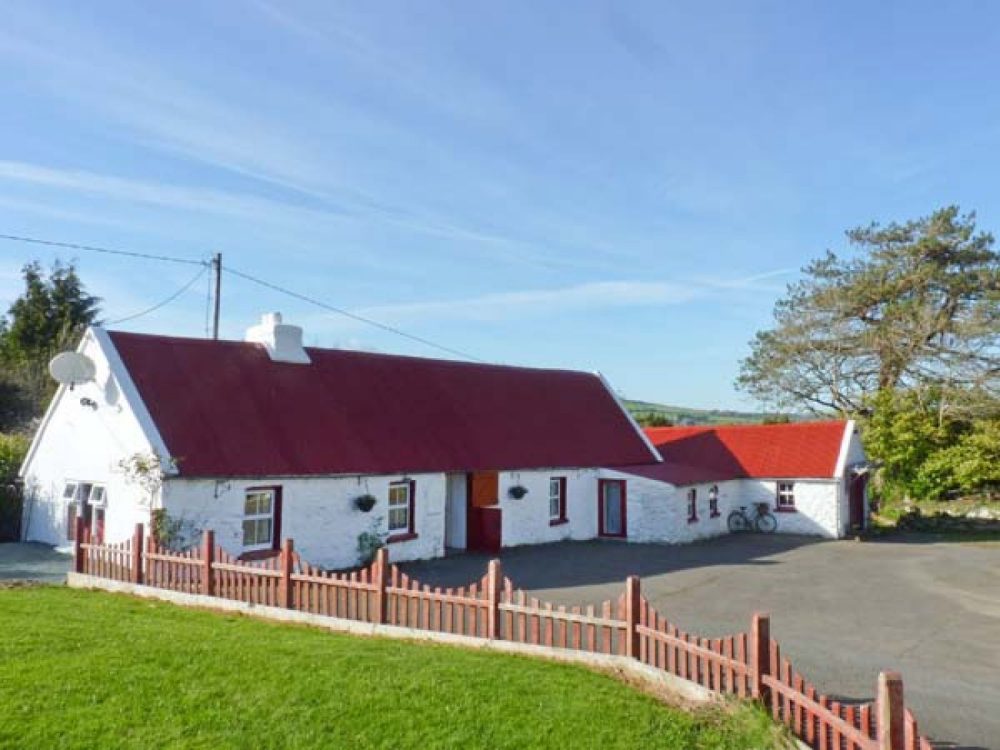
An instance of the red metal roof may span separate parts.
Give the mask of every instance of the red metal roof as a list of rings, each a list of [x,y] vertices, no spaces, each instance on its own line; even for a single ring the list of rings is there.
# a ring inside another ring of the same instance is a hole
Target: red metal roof
[[[833,478],[848,422],[838,420],[781,424],[698,427],[670,427],[648,428],[644,431],[663,457],[663,464],[629,467],[628,472],[678,485],[742,478]]]
[[[657,460],[599,376],[573,371],[532,369],[308,347],[312,365],[273,362],[262,346],[250,343],[167,337],[115,332],[109,334],[182,476],[283,476],[617,466]]]

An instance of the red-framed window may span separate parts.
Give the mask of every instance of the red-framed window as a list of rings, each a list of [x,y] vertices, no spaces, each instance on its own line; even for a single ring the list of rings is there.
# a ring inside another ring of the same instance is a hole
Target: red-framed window
[[[280,543],[282,506],[282,486],[247,487],[244,493],[244,501],[242,530],[243,550],[250,553],[280,549]]]
[[[793,512],[796,510],[794,484],[793,482],[778,482],[776,488],[776,496],[775,507],[777,511],[784,512]]]
[[[709,491],[709,503],[710,517],[714,518],[719,516],[720,514],[718,507],[719,491],[718,485],[712,485]]]
[[[387,542],[391,543],[415,538],[415,480],[401,480],[390,483],[388,494],[388,535]]]
[[[550,526],[567,522],[566,490],[567,484],[565,477],[550,477],[549,482],[549,514]]]
[[[690,488],[687,493],[688,515],[688,522],[693,523],[698,521],[697,508],[697,492],[696,488]]]

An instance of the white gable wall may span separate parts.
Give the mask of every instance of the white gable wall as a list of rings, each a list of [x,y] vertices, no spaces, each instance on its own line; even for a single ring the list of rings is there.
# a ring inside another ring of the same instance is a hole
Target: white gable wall
[[[83,481],[105,484],[107,493],[105,541],[118,542],[130,536],[136,522],[148,523],[149,507],[139,488],[125,481],[117,462],[136,453],[150,454],[152,448],[131,404],[124,396],[121,379],[106,356],[99,339],[101,332],[90,329],[77,350],[94,360],[96,368],[95,380],[72,388],[60,387],[41,425],[21,471],[25,486],[25,504],[22,522],[22,538],[60,546],[68,543],[66,525],[68,500],[62,497],[65,481]],[[96,409],[79,403],[85,398],[97,403]]]

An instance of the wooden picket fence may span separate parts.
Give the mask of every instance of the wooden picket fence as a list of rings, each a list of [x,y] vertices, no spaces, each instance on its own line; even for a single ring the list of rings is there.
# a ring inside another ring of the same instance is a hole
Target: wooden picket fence
[[[757,700],[809,747],[819,750],[932,750],[930,740],[920,735],[915,717],[904,705],[902,678],[896,673],[880,672],[875,701],[850,703],[822,694],[782,657],[779,643],[770,636],[769,616],[755,613],[748,631],[719,638],[703,638],[686,633],[667,620],[641,594],[639,577],[630,576],[620,597],[597,606],[573,607],[557,606],[530,596],[503,576],[500,560],[490,561],[485,577],[465,587],[445,588],[423,585],[389,563],[387,551],[381,548],[371,566],[352,572],[329,572],[308,564],[294,550],[292,539],[286,539],[278,555],[254,562],[235,558],[216,545],[213,531],[205,531],[199,549],[172,551],[143,536],[143,524],[138,524],[131,540],[116,544],[93,544],[78,518],[74,562],[76,573],[159,588],[311,613],[315,615],[471,637],[630,658],[655,669],[692,682],[715,693]]]

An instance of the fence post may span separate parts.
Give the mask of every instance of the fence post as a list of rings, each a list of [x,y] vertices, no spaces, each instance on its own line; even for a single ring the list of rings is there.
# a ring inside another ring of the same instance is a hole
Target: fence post
[[[387,596],[386,591],[388,584],[389,567],[388,556],[388,551],[386,547],[379,547],[376,552],[372,572],[372,580],[375,586],[372,621],[377,624],[385,624],[387,611]]]
[[[84,568],[83,550],[82,548],[84,528],[83,519],[80,515],[75,516],[74,543],[73,547],[74,551],[74,569],[76,573],[84,573]]]
[[[487,638],[497,640],[500,636],[500,623],[501,613],[499,608],[503,578],[502,568],[500,560],[494,559],[488,563],[487,580],[488,618],[487,623]]]
[[[213,569],[215,545],[213,530],[204,530],[202,538],[202,560],[203,564],[202,577],[202,593],[207,596],[213,596],[215,592]]]
[[[640,651],[639,645],[640,641],[640,636],[637,629],[640,617],[640,577],[631,574],[626,580],[625,600],[626,630],[626,657],[638,659]]]
[[[768,614],[758,612],[753,614],[751,629],[751,636],[749,660],[751,683],[751,695],[768,706],[770,695],[770,689],[764,682],[764,678],[769,675],[770,663],[769,657],[770,639],[770,619]]]
[[[279,599],[278,606],[291,609],[293,605],[293,591],[291,578],[294,558],[294,547],[292,538],[285,538],[280,555],[280,569],[281,575],[279,589]]]
[[[131,583],[140,585],[143,581],[142,566],[143,538],[144,528],[142,523],[137,523],[135,527],[130,549],[131,555],[130,566],[131,564]]]
[[[904,750],[904,698],[902,676],[897,672],[880,672],[878,680],[877,706],[878,718],[878,750]]]

